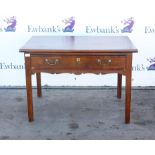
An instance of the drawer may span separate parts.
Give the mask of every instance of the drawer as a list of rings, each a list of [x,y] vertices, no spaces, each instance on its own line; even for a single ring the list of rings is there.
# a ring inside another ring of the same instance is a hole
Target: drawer
[[[80,56],[72,56],[68,55],[66,56],[32,56],[31,59],[31,65],[32,69],[54,69],[52,70],[59,69],[66,69],[70,70],[74,69],[90,70],[94,69],[99,70],[117,70],[124,69],[126,65],[126,57],[124,56]]]

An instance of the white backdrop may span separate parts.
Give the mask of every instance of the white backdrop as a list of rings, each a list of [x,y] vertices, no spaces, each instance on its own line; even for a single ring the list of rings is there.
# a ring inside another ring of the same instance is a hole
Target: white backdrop
[[[6,0],[2,0],[0,6],[0,86],[21,86],[25,85],[24,57],[22,53],[19,53],[19,48],[33,35],[104,35],[128,35],[137,48],[139,52],[133,56],[133,73],[132,77],[134,86],[155,86],[155,20],[153,0],[145,0],[141,1],[132,0],[128,1],[124,0],[88,0],[40,0],[16,0],[12,1]],[[104,75],[82,74],[84,75],[64,74],[52,75],[43,73],[42,82],[43,85],[60,86],[102,86],[106,85],[111,86],[116,86],[116,74]],[[63,21],[70,18],[74,16],[75,24],[73,28],[74,32],[63,32],[63,30],[66,26]],[[123,33],[123,28],[131,26],[128,31]],[[35,85],[35,77],[33,77],[33,85]],[[131,20],[133,23],[132,27],[130,24]],[[153,70],[148,70],[149,68]]]

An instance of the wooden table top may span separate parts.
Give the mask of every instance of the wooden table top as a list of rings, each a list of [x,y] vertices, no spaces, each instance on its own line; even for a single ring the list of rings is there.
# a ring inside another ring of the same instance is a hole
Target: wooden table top
[[[32,36],[28,42],[18,51],[22,52],[33,53],[41,51],[56,52],[72,52],[76,51],[77,52],[110,52],[108,53],[115,52],[132,52],[130,53],[136,52],[138,51],[130,40],[127,36]]]

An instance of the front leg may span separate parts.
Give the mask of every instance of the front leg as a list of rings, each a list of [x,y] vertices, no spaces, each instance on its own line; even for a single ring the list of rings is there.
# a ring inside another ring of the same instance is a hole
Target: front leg
[[[25,66],[26,80],[26,84],[27,98],[27,102],[28,116],[29,121],[32,122],[33,120],[33,107],[32,92],[32,86],[31,71],[31,61],[30,54],[25,54]]]
[[[127,62],[126,77],[126,90],[125,94],[126,92],[125,97],[125,123],[130,123],[130,118],[131,104],[131,83],[132,69],[132,54],[129,54],[127,58]]]

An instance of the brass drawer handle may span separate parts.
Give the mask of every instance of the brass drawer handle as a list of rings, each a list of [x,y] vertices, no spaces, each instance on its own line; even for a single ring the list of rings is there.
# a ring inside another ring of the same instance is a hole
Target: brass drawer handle
[[[54,65],[59,64],[59,59],[55,58],[57,59],[52,59],[50,60],[46,58],[45,61],[46,64],[50,65]]]
[[[112,60],[111,59],[105,60],[97,59],[97,64],[102,65],[107,65],[112,63]]]

